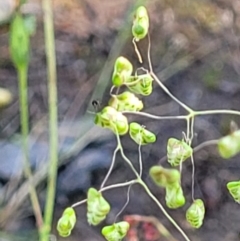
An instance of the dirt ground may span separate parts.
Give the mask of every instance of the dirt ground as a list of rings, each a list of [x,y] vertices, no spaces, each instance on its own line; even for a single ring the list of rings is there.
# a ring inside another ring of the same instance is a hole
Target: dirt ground
[[[85,198],[87,188],[91,185],[99,187],[107,171],[115,141],[111,134],[93,128],[92,116],[86,115],[86,110],[94,111],[90,104],[93,99],[100,99],[103,105],[108,101],[111,76],[114,60],[121,54],[133,62],[134,68],[140,67],[132,43],[131,28],[132,10],[138,2],[147,4],[150,17],[151,57],[154,71],[170,91],[183,102],[192,108],[201,110],[212,109],[231,109],[240,110],[240,4],[238,0],[209,0],[201,1],[185,0],[181,1],[167,0],[138,1],[124,0],[55,0],[54,8],[58,82],[59,141],[63,152],[74,146],[76,150],[63,159],[59,168],[59,177],[54,220],[54,226],[66,206]],[[195,153],[195,197],[203,199],[206,205],[206,215],[203,227],[198,230],[191,229],[185,220],[185,212],[191,201],[191,164],[188,160],[183,167],[182,183],[187,202],[183,208],[169,212],[185,231],[193,241],[240,241],[240,209],[227,192],[226,183],[231,180],[238,180],[240,175],[239,155],[227,161],[220,158],[214,145],[209,146]],[[32,50],[29,71],[29,92],[31,137],[35,143],[48,144],[46,66],[41,6],[38,0],[33,0],[26,4],[23,11],[34,14],[38,17],[37,31],[31,42]],[[9,56],[8,45],[8,25],[0,27],[0,86],[9,89],[14,97],[14,101],[6,108],[0,112],[0,141],[11,144],[20,132],[17,77]],[[143,118],[141,122],[157,134],[157,142],[153,145],[142,148],[142,155],[144,171],[144,179],[158,199],[164,204],[164,192],[155,187],[148,176],[148,171],[151,166],[158,163],[166,153],[166,144],[169,137],[181,138],[186,126],[185,121],[160,121]],[[4,234],[0,232],[0,241],[29,240],[29,234],[33,235],[31,240],[35,239],[34,219],[29,205],[29,201],[26,197],[19,206],[15,218],[8,218],[4,225],[0,222],[3,228]],[[240,126],[239,117],[224,115],[210,115],[195,119],[193,146],[196,146],[205,141],[219,138],[230,131],[230,121],[234,121]],[[184,240],[176,229],[169,223],[161,212],[139,186],[133,186],[130,193],[130,201],[125,210],[120,216],[137,214],[156,217],[178,241]],[[146,112],[162,115],[177,115],[186,113],[154,83],[154,92],[151,96],[143,98]],[[86,220],[86,206],[77,208],[78,221],[71,237],[64,239],[57,236],[57,240],[82,241],[86,240],[97,241],[104,240],[100,233],[101,227],[90,227]],[[10,178],[0,175],[0,190],[3,197],[0,201],[0,206],[2,213],[11,199],[18,204],[15,194],[21,189],[24,179],[16,185],[15,177]],[[127,195],[126,187],[106,192],[106,196],[113,209],[105,222],[111,223],[126,201]],[[107,184],[131,180],[132,172],[118,155],[116,166]],[[138,156],[137,147],[127,136],[122,139],[128,157],[132,160],[134,165],[138,166]],[[129,241],[160,241],[171,240],[159,235],[147,239],[144,235],[144,225],[138,225],[136,239],[125,239]],[[39,179],[38,187],[41,203],[45,201],[45,177]],[[139,45],[146,66],[147,41],[143,40]],[[74,182],[79,181],[83,169],[89,174],[78,186],[73,188]],[[88,129],[91,130],[81,144],[77,142]],[[0,152],[0,159],[6,159],[6,149],[2,148]],[[86,163],[94,160],[91,168],[86,168]],[[41,173],[41,167],[35,166],[35,173]],[[69,167],[71,163],[78,163],[73,169]],[[132,120],[140,120],[135,116],[128,116]],[[94,153],[95,157],[87,155]]]

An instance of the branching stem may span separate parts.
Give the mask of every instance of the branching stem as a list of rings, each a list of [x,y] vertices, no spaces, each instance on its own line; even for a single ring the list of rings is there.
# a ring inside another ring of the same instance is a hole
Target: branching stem
[[[100,189],[102,189],[107,181],[111,173],[115,163],[116,157],[116,155],[120,148],[118,147],[120,146],[117,146],[114,151],[112,159],[111,165],[106,176],[105,177],[103,183],[101,185]]]

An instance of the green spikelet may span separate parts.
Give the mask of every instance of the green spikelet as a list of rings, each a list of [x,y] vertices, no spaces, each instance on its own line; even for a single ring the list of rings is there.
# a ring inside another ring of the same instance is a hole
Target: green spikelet
[[[184,197],[182,188],[180,184],[176,182],[177,183],[175,183],[171,185],[167,185],[166,188],[166,197],[165,195],[166,204],[168,207],[172,209],[176,209],[183,206],[185,203],[185,197]]]
[[[139,124],[135,122],[131,122],[129,126],[129,133],[131,138],[139,145],[145,145],[153,143],[156,141],[156,135],[153,133],[149,131]]]
[[[71,233],[71,232],[75,225],[76,221],[76,215],[74,209],[70,207],[69,207],[64,210],[64,211],[61,218],[59,220],[57,225],[57,229],[60,236],[65,237],[69,236]]]
[[[218,149],[221,156],[222,157],[226,159],[228,159],[236,155],[240,152],[240,130],[238,130],[222,138],[218,141]]]
[[[132,73],[133,69],[132,65],[129,60],[122,56],[119,56],[115,62],[114,69],[112,77],[112,82],[115,86],[119,87],[123,85],[127,82],[130,77]]]
[[[227,188],[229,192],[233,198],[237,203],[240,203],[240,181],[232,181],[227,183]]]
[[[93,225],[97,225],[105,219],[110,210],[110,206],[109,204],[104,198],[100,192],[93,188],[91,188],[88,190],[87,199],[87,219],[89,224]]]
[[[137,98],[133,93],[126,91],[118,95],[113,95],[109,101],[109,106],[111,106],[117,110],[120,111],[139,111],[143,109],[143,105],[142,101]]]
[[[117,110],[110,106],[107,106],[101,111],[96,114],[95,119],[95,124],[101,126],[101,127],[110,129],[115,133],[117,132],[119,135],[123,135],[127,133],[128,131],[128,121],[127,119],[122,113],[117,111]]]
[[[147,10],[144,6],[139,6],[135,13],[132,29],[132,33],[136,40],[137,41],[141,40],[142,39],[148,34],[149,24],[149,19],[148,15]]]
[[[169,138],[167,146],[167,152],[168,162],[173,166],[178,166],[182,162],[189,158],[191,156],[193,151],[191,147],[186,143],[177,139],[173,138]]]
[[[124,221],[116,223],[113,223],[115,224],[109,226],[105,226],[102,230],[102,234],[106,239],[108,241],[121,241],[126,235],[128,231],[130,226],[128,222]]]
[[[196,199],[188,209],[186,213],[186,218],[190,225],[195,228],[197,229],[201,227],[202,226],[205,214],[205,207],[203,201],[200,199]]]
[[[158,186],[166,188],[167,186],[171,186],[176,183],[179,183],[180,181],[181,176],[179,171],[175,169],[165,168],[161,166],[153,166],[152,168],[151,166],[149,173],[152,179],[155,183]]]

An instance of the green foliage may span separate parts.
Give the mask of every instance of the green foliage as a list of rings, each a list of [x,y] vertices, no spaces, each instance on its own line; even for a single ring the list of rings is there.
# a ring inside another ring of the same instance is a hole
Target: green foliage
[[[117,110],[110,106],[107,106],[100,112],[96,114],[95,119],[95,124],[96,124],[104,128],[108,128],[112,130],[115,134],[116,132],[120,135],[123,135],[127,133],[128,131],[128,121],[126,117],[120,112],[117,111]]]
[[[114,108],[118,111],[139,111],[143,109],[143,105],[142,101],[137,98],[133,93],[126,91],[118,95],[112,95],[111,99],[110,99],[108,104]]]
[[[65,237],[69,236],[71,233],[71,232],[75,225],[76,221],[76,215],[74,209],[70,207],[69,207],[64,210],[64,211],[61,218],[59,220],[57,225],[57,229],[60,236]]]
[[[130,77],[132,73],[133,69],[132,65],[129,60],[122,56],[120,57],[118,57],[115,62],[113,75],[112,76],[112,82],[115,86],[119,87],[123,85],[127,82]]]
[[[87,219],[89,224],[97,226],[95,225],[97,225],[105,219],[110,210],[110,206],[109,204],[104,198],[100,192],[93,188],[91,188],[88,190],[87,199]]]
[[[228,159],[236,155],[240,152],[240,130],[238,130],[222,138],[218,141],[218,150],[222,158]]]
[[[167,153],[168,161],[172,166],[176,166],[180,165],[181,162],[183,162],[191,156],[193,151],[191,147],[185,142],[183,140],[181,141],[175,138],[169,138],[167,146]]]
[[[131,122],[129,126],[129,133],[131,138],[139,145],[145,145],[153,143],[156,141],[156,136],[155,134],[151,132],[146,129],[141,125],[135,122]]]
[[[232,181],[227,183],[227,188],[229,192],[233,198],[237,203],[240,203],[240,181]]]
[[[149,96],[152,93],[153,89],[153,79],[151,75],[149,74],[145,74],[136,76],[130,78],[127,84],[128,89],[133,92],[133,93],[138,94],[145,96]]]
[[[113,223],[115,224],[109,226],[105,226],[102,230],[102,235],[107,239],[105,240],[112,241],[121,241],[126,235],[128,231],[130,226],[128,222],[124,221],[116,223]]]
[[[145,7],[144,6],[140,6],[136,11],[135,14],[132,29],[132,33],[136,40],[137,41],[141,40],[142,39],[148,34],[149,24],[149,19],[147,11]]]
[[[195,228],[200,228],[202,226],[204,218],[205,212],[205,207],[203,201],[200,199],[196,199],[192,204],[187,210],[186,214],[186,218],[190,225]]]

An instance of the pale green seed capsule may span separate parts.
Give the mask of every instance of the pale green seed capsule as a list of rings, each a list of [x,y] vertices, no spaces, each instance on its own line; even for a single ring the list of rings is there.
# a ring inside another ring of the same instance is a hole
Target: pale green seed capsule
[[[233,198],[237,203],[240,203],[240,181],[232,181],[227,183],[227,188],[229,192]]]
[[[180,165],[181,162],[183,162],[191,156],[193,151],[191,147],[186,142],[178,140],[179,139],[173,138],[169,138],[167,146],[167,153],[168,161],[172,166],[176,166]]]
[[[192,227],[197,228],[197,229],[201,227],[202,226],[205,214],[205,207],[203,201],[200,199],[196,199],[188,209],[186,213],[186,219]]]
[[[153,143],[156,141],[156,135],[148,130],[146,129],[144,129],[143,134],[144,143],[146,144]]]
[[[125,135],[128,131],[129,128],[127,118],[121,114],[122,115],[118,115],[120,116],[116,122],[116,126],[118,134],[121,135]],[[114,133],[115,133],[115,129],[113,128]]]
[[[107,106],[100,112],[96,114],[94,123],[104,128],[106,128],[111,129],[114,133],[118,133],[119,135],[123,135],[127,133],[128,131],[128,121],[126,117],[120,112],[117,111],[117,110],[110,106]]]
[[[148,96],[152,93],[153,89],[153,79],[150,74],[143,74],[145,75],[141,75],[134,77],[132,77],[130,78],[128,83],[127,84],[128,89],[132,92],[136,94],[140,94],[144,96]]]
[[[114,108],[118,111],[139,111],[143,109],[143,105],[142,101],[137,98],[133,93],[126,91],[118,95],[113,95],[110,99],[108,103],[109,105],[110,106]]]
[[[155,134],[151,132],[146,129],[141,125],[135,122],[132,122],[129,126],[129,133],[131,138],[139,145],[145,145],[153,143],[156,141],[156,136]]]
[[[218,141],[218,149],[221,156],[222,157],[226,159],[228,159],[236,155],[240,152],[240,130],[238,130],[222,138]]]
[[[114,69],[114,71],[112,77],[112,82],[115,86],[119,87],[125,84],[131,76],[133,69],[133,67],[129,60],[122,56],[120,56],[120,58],[119,56],[115,62]]]
[[[181,186],[177,181],[176,183],[169,185],[166,186],[166,197],[165,195],[166,204],[169,208],[174,209],[176,209],[183,206],[185,203],[185,198],[183,194],[183,191]]]
[[[179,171],[175,169],[171,169],[165,168],[159,165],[160,166],[154,166],[150,168],[149,173],[152,179],[155,183],[157,185],[165,188],[168,186],[170,186],[180,182],[180,179],[181,175]]]
[[[137,41],[141,40],[142,39],[147,35],[149,27],[149,19],[147,11],[145,7],[144,6],[140,6],[136,11],[133,23],[132,29],[132,33],[136,40]]]
[[[65,237],[69,236],[71,233],[71,232],[75,225],[76,221],[76,215],[74,209],[70,207],[69,207],[64,210],[64,211],[61,218],[59,220],[57,225],[57,229],[59,233],[60,236]]]
[[[109,226],[105,226],[102,230],[102,235],[107,239],[105,240],[112,241],[121,241],[126,235],[130,227],[129,223],[125,221],[120,221],[122,222],[114,223],[114,224]]]
[[[109,204],[104,198],[100,192],[93,188],[91,188],[88,190],[87,199],[87,219],[89,224],[97,226],[95,225],[97,225],[105,219],[110,210],[110,206]]]

